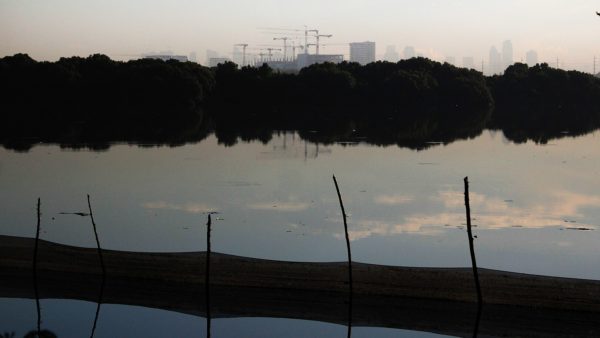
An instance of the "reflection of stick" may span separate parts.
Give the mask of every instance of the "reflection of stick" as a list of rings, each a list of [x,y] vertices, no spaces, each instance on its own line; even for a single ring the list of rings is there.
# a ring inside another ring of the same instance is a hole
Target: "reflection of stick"
[[[339,200],[343,218],[345,233],[348,261],[349,290],[349,299],[348,330],[348,337],[352,336],[351,335],[352,319],[352,305],[353,288],[352,267],[352,263],[350,242],[349,238],[347,222],[347,218],[341,195],[337,181],[335,176],[333,176],[334,183],[335,185]]]
[[[469,201],[469,188],[468,177],[464,178],[465,191],[464,195],[465,197],[465,201],[467,224],[467,230],[469,241],[470,252],[475,283],[476,287],[478,304],[482,304],[482,297],[478,274],[474,248],[474,241],[471,228],[470,204]]]
[[[479,337],[478,336],[479,328],[482,312],[482,304],[480,303],[478,303],[476,320],[475,323],[473,331],[473,338]]]
[[[97,324],[98,319],[104,291],[106,278],[106,272],[103,259],[102,252],[93,215],[90,200],[90,196],[87,194],[87,198],[89,210],[89,215],[91,219],[97,245],[97,249],[100,261],[102,272],[102,277],[100,289],[98,302],[92,329],[91,333],[90,338],[94,338],[95,331]]]
[[[41,217],[40,206],[41,202],[39,197],[38,199],[37,204],[37,220],[36,237],[34,249],[33,266],[34,291],[35,292],[37,315],[37,336],[40,337],[41,323],[41,311],[40,306],[38,286],[37,279],[37,267],[38,245],[40,233]]]
[[[205,284],[206,302],[207,324],[207,338],[211,338],[211,322],[210,301],[210,283],[209,285],[210,279],[209,280],[210,272],[210,262],[211,244],[210,240],[211,230],[211,216],[209,212],[208,216],[207,229],[207,242],[206,261]]]

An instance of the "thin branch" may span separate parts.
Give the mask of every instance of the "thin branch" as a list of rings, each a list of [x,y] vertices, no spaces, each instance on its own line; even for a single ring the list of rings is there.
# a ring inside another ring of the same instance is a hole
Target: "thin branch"
[[[102,249],[100,243],[96,225],[94,220],[93,213],[91,205],[89,193],[87,196],[88,207],[89,209],[89,214],[92,224],[96,242],[97,244],[97,249],[100,261],[103,276],[107,275],[106,274],[106,271],[102,253]]]
[[[34,249],[33,266],[34,291],[36,300],[37,318],[37,334],[39,338],[41,329],[41,309],[40,305],[38,284],[37,271],[38,250],[38,246],[40,234],[41,220],[41,210],[40,212],[41,205],[41,201],[38,197],[37,206],[37,219],[36,236]]]
[[[351,335],[352,320],[353,292],[352,262],[351,249],[349,236],[347,222],[347,217],[343,203],[340,191],[335,175],[333,175],[333,179],[336,189],[342,213],[345,233],[346,244],[347,248],[348,268],[349,290],[349,303],[348,326],[348,332],[347,336],[350,337]]]
[[[207,227],[207,242],[206,261],[205,284],[206,302],[207,324],[207,338],[211,338],[211,321],[210,298],[210,265],[211,243],[211,215],[209,212],[208,216]]]
[[[474,277],[476,287],[478,304],[482,304],[482,296],[480,284],[478,275],[478,271],[476,261],[474,247],[474,241],[472,233],[471,218],[470,211],[469,192],[469,188],[468,177],[464,177],[464,182],[465,190],[464,194],[466,211],[467,225],[467,230],[469,242],[470,254],[471,258]]]
[[[102,250],[99,239],[96,226],[93,216],[89,193],[87,196],[88,207],[89,209],[89,214],[92,224],[96,242],[97,244],[97,250],[99,258],[102,271],[102,276],[97,307],[94,319],[93,326],[91,331],[90,338],[93,338],[96,330],[98,320],[104,292],[106,280],[106,270],[103,257]]]

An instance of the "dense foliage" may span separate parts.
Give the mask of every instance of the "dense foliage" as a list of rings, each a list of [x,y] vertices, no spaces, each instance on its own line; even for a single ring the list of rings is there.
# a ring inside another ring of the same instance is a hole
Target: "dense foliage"
[[[489,78],[488,82],[496,101],[496,105],[491,126],[502,129],[507,137],[516,142],[523,142],[529,139],[533,139],[537,142],[546,142],[550,139],[565,134],[577,135],[597,129],[600,125],[600,79],[591,75],[576,71],[566,71],[550,67],[546,64],[541,64],[531,67],[518,63],[507,68],[503,75]]]
[[[600,80],[588,74],[551,68],[545,64],[529,67],[523,64],[514,64],[501,76],[485,77],[479,72],[436,62],[423,58],[415,58],[394,63],[377,62],[362,66],[356,63],[318,64],[302,69],[298,74],[279,73],[266,66],[241,68],[230,62],[211,69],[193,63],[145,59],[123,62],[114,61],[103,55],[63,58],[56,62],[38,62],[23,54],[0,58],[0,141],[12,147],[27,147],[37,140],[64,144],[95,143],[106,144],[117,141],[177,144],[201,139],[213,130],[221,143],[233,144],[239,139],[268,141],[275,130],[297,130],[306,139],[325,143],[358,138],[380,145],[394,144],[416,148],[426,147],[430,141],[450,142],[457,139],[477,136],[485,128],[502,129],[508,138],[520,142],[530,139],[540,142],[563,135],[567,129],[573,135],[600,127]]]
[[[250,126],[264,136],[271,134],[265,130],[291,129],[303,131],[317,130],[322,137],[319,141],[335,140],[348,136],[357,130],[365,137],[378,144],[412,143],[434,138],[440,139],[449,134],[462,137],[475,136],[485,126],[493,101],[484,77],[478,72],[435,62],[422,58],[417,58],[396,63],[378,62],[363,66],[353,63],[334,64],[330,63],[316,64],[302,69],[297,75],[276,73],[266,66],[258,68],[246,67],[239,69],[232,63],[221,64],[215,69],[217,87],[211,102],[211,112],[216,122],[217,134],[227,143],[235,141],[238,137],[244,139]]]
[[[167,62],[145,59],[126,62],[116,62],[103,55],[93,55],[87,58],[74,57],[61,59],[56,62],[36,62],[26,55],[19,54],[0,59],[0,107],[2,122],[0,128],[2,139],[33,137],[48,141],[75,142],[83,138],[89,142],[98,141],[158,141],[163,142],[175,139],[192,125],[199,125],[202,120],[202,104],[215,85],[211,72],[205,68],[193,63]]]

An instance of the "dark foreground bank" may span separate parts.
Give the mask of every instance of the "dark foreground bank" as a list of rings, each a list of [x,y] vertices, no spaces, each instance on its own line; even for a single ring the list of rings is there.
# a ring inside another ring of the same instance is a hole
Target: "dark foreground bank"
[[[284,317],[348,324],[347,264],[343,263],[310,263],[263,260],[212,253],[211,259],[211,316],[216,317]],[[476,298],[470,268],[409,268],[353,263],[354,291],[352,325],[387,327],[426,331],[459,336],[472,336],[477,314]],[[480,334],[488,336],[599,336],[600,282],[596,281],[538,276],[482,269],[480,273],[484,302],[479,329]],[[103,255],[107,269],[106,282],[101,301],[105,303],[136,305],[205,316],[205,253],[141,253],[104,250]],[[61,298],[98,301],[101,282],[101,270],[96,249],[86,249],[39,241],[38,282],[40,298]],[[0,297],[34,298],[32,274],[34,239],[0,236]]]

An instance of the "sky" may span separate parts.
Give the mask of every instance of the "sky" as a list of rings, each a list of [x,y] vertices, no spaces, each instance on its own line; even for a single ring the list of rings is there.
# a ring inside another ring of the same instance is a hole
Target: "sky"
[[[414,46],[419,54],[440,61],[453,56],[459,64],[463,57],[473,57],[476,63],[487,62],[491,45],[501,50],[503,41],[512,40],[515,61],[525,60],[525,53],[530,50],[538,51],[539,60],[566,68],[592,72],[594,56],[598,56],[597,70],[600,70],[600,17],[594,13],[600,10],[600,1],[584,0],[418,0],[210,0],[93,0],[0,0],[0,56],[27,53],[36,60],[55,60],[64,56],[87,56],[94,53],[102,53],[119,60],[137,58],[143,53],[167,51],[188,56],[193,52],[197,54],[199,62],[205,62],[207,48],[216,51],[225,57],[232,57],[233,44],[248,43],[249,53],[260,53],[259,49],[282,44],[272,38],[286,36],[265,28],[282,28],[303,30],[305,26],[333,36],[321,41],[330,45],[321,47],[321,53],[348,54],[347,42],[375,41],[377,45],[377,58],[382,58],[387,46],[392,45],[400,52],[407,46]],[[291,34],[302,33],[289,30],[280,32]]]

